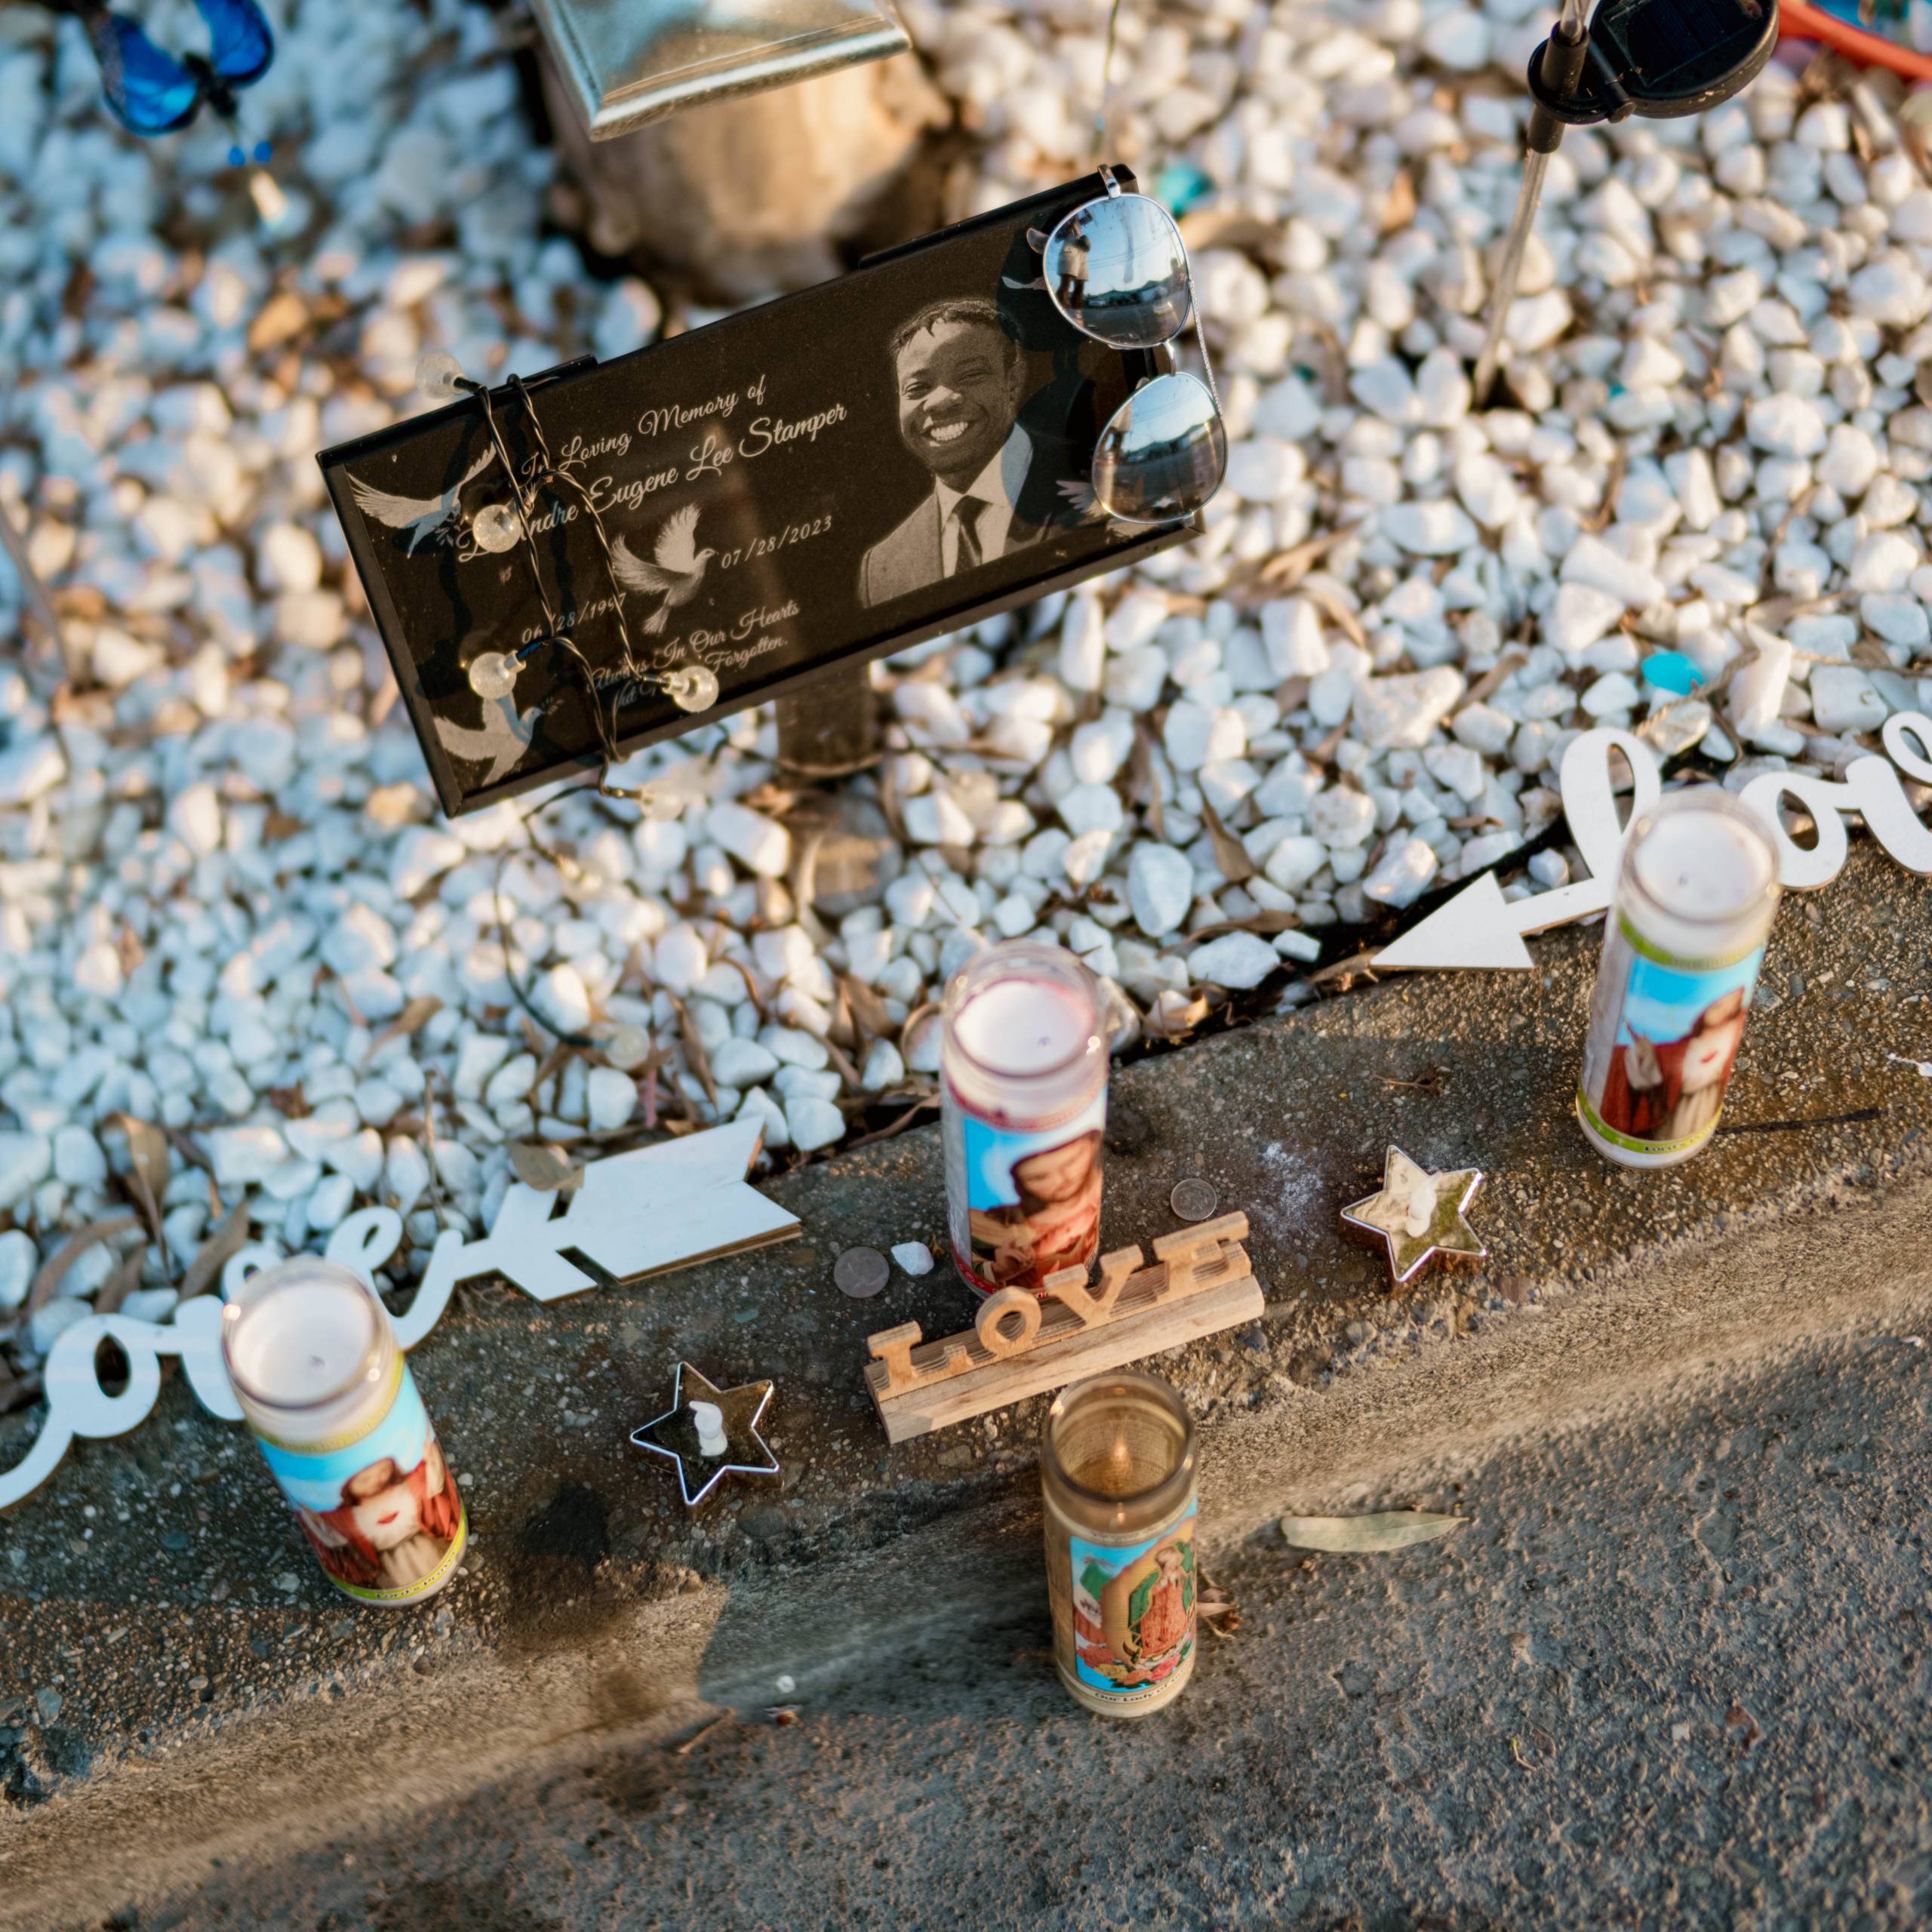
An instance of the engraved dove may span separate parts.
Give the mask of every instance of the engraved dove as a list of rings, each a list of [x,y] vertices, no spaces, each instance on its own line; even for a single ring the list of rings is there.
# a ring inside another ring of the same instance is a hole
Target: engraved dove
[[[495,783],[512,771],[529,749],[543,706],[541,703],[519,714],[515,707],[513,692],[481,702],[483,723],[479,729],[458,725],[438,713],[434,718],[437,734],[445,751],[454,757],[488,768],[475,786],[479,789]]]
[[[369,518],[391,528],[411,531],[407,554],[413,554],[420,541],[436,534],[456,513],[461,491],[497,457],[494,448],[487,448],[469,471],[439,497],[418,498],[383,491],[352,475],[348,481],[358,507]]]
[[[612,546],[612,570],[618,582],[626,588],[663,597],[661,606],[641,626],[649,634],[662,634],[672,610],[689,601],[701,586],[715,549],[695,548],[699,508],[694,504],[672,513],[659,529],[651,562],[637,557],[620,537]]]

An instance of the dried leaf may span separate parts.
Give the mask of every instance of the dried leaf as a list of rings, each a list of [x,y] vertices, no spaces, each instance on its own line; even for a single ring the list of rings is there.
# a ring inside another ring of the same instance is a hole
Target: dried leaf
[[[742,958],[728,954],[721,956],[713,963],[731,966],[737,970],[745,981],[749,1000],[762,1023],[768,1016],[754,976],[749,968]]]
[[[1204,793],[1201,799],[1202,814],[1208,828],[1218,869],[1230,884],[1238,884],[1254,876],[1256,869],[1240,841],[1227,830]]]
[[[862,1095],[864,1091],[860,1070],[851,1058],[829,1035],[823,1038],[832,1068],[853,1094]]]
[[[1300,916],[1294,912],[1266,908],[1242,920],[1220,921],[1188,933],[1187,942],[1191,947],[1234,931],[1247,931],[1270,937],[1287,931],[1300,929],[1303,923]]]
[[[377,1033],[365,1056],[362,1064],[365,1066],[386,1046],[396,1039],[412,1037],[441,1008],[442,1002],[437,996],[425,995],[411,998],[401,1013]]]
[[[1358,649],[1368,649],[1368,638],[1359,615],[1323,584],[1309,583],[1304,586],[1303,593],[1317,606],[1321,614],[1342,631]]]
[[[826,834],[821,824],[808,831],[792,826],[798,842],[789,883],[796,911],[797,921],[816,946],[822,946],[826,937],[826,929],[813,907],[817,893],[817,871],[818,855]]]
[[[1144,722],[1137,722],[1135,740],[1131,754],[1130,771],[1133,795],[1145,811],[1147,824],[1156,839],[1165,843],[1166,835],[1160,783],[1155,761],[1155,746],[1152,735]]]
[[[714,1112],[718,1105],[718,1087],[710,1067],[708,1056],[696,1026],[687,1008],[676,995],[667,993],[679,1023],[682,1042],[688,1064],[700,1082]]]
[[[897,760],[888,757],[879,771],[878,800],[894,838],[902,846],[909,842],[903,815],[897,771]]]
[[[871,1038],[876,1039],[889,1035],[891,1023],[882,998],[876,990],[852,974],[844,974],[840,978],[857,1024]]]
[[[1346,1517],[1284,1516],[1279,1524],[1285,1540],[1293,1547],[1333,1552],[1370,1553],[1396,1550],[1438,1538],[1466,1524],[1470,1518],[1423,1511],[1394,1511]]]
[[[96,1244],[138,1226],[138,1218],[131,1214],[103,1218],[86,1225],[69,1238],[42,1266],[35,1278],[25,1306],[29,1315],[52,1299],[63,1279],[82,1254]]]
[[[574,1161],[560,1149],[546,1143],[518,1142],[509,1144],[508,1155],[511,1166],[520,1182],[540,1192],[569,1192],[582,1182],[583,1171],[581,1164]]]
[[[183,1130],[169,1128],[165,1130],[170,1146],[192,1165],[199,1168],[209,1176],[211,1191],[214,1186],[213,1162],[193,1138]]]
[[[217,1282],[227,1262],[247,1244],[251,1228],[245,1202],[237,1205],[202,1245],[184,1273],[179,1292],[180,1300],[185,1301],[200,1295]]]
[[[827,1044],[854,1049],[857,1045],[857,1032],[851,1001],[841,981],[835,980],[829,1023],[823,1036]]]
[[[246,339],[250,349],[260,354],[291,340],[307,327],[309,318],[307,308],[299,296],[285,290],[271,297],[257,312],[250,324]]]
[[[1278,261],[1282,240],[1278,224],[1230,208],[1197,211],[1183,217],[1179,225],[1189,249],[1197,254],[1210,248],[1231,248],[1246,251],[1271,262]]]
[[[161,1239],[161,1204],[165,1197],[172,1166],[168,1137],[160,1128],[123,1112],[110,1116],[110,1124],[119,1125],[127,1138],[131,1161],[130,1191],[154,1239]]]
[[[1219,1637],[1231,1636],[1240,1629],[1241,1622],[1240,1610],[1232,1595],[1203,1569],[1197,1571],[1198,1590],[1195,1612],[1203,1627]]]
[[[1380,224],[1381,234],[1387,235],[1408,226],[1415,217],[1418,205],[1417,192],[1413,180],[1407,169],[1397,170],[1383,208]]]
[[[543,1059],[532,1081],[530,1092],[537,1094],[551,1078],[572,1058],[583,1051],[561,1039]]]
[[[935,1096],[915,1097],[904,1112],[887,1126],[845,1143],[843,1152],[851,1152],[894,1137],[915,1122],[923,1112],[938,1108],[940,1102]]]
[[[1209,1001],[1203,995],[1186,996],[1171,989],[1163,989],[1148,1011],[1142,1023],[1149,1035],[1172,1041],[1186,1039],[1210,1012]]]
[[[1514,646],[1503,651],[1493,666],[1466,691],[1457,709],[1458,712],[1471,705],[1483,702],[1511,675],[1528,662],[1527,653]]]
[[[143,1240],[127,1254],[95,1294],[93,1304],[96,1314],[110,1314],[118,1311],[128,1295],[137,1287],[149,1244]]]

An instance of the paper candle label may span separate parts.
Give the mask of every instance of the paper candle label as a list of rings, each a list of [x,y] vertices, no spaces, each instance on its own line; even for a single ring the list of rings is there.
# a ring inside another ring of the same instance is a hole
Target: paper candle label
[[[1708,1138],[1717,1124],[1763,955],[1762,943],[1730,960],[1692,961],[1669,957],[1647,944],[1620,913],[1607,939],[1595,994],[1578,1103],[1586,1121],[1604,1139],[1632,1152],[1658,1156],[1686,1152]]]
[[[1050,1128],[1019,1129],[969,1111],[955,1091],[946,1110],[945,1132],[952,1244],[961,1272],[984,1293],[1013,1286],[1038,1293],[1056,1269],[1091,1266],[1099,1251],[1106,1099],[1104,1088],[1085,1106]]]
[[[1126,1547],[1092,1543],[1076,1535],[1069,1536],[1070,1595],[1053,1604],[1060,1665],[1083,1687],[1122,1706],[1152,1702],[1192,1654],[1195,1640],[1198,1585],[1192,1537],[1196,1510],[1192,1504],[1177,1522],[1142,1543]]]
[[[399,1361],[392,1399],[380,1420],[351,1440],[303,1450],[257,1438],[263,1454],[331,1580],[349,1595],[368,1601],[401,1604],[439,1587],[460,1558],[466,1538],[466,1518],[460,1495],[406,1363]]]

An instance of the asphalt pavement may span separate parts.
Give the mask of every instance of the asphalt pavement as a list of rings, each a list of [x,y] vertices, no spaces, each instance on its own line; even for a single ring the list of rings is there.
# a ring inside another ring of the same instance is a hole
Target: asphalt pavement
[[[935,1604],[933,1636],[907,1651],[869,1655],[841,1682],[768,1694],[794,1721],[750,1700],[681,1753],[675,1740],[546,1762],[448,1806],[399,1799],[350,1837],[220,1871],[189,1894],[102,1899],[100,1924],[128,1932],[300,1927],[333,1932],[559,1932],[840,1928],[1321,1927],[1339,1932],[1475,1932],[1491,1927],[1906,1928],[1932,1922],[1932,1807],[1927,1786],[1932,1597],[1926,1545],[1932,1349],[1908,1322],[1675,1387],[1664,1399],[1509,1446],[1476,1465],[1415,1469],[1371,1496],[1284,1496],[1284,1508],[1430,1506],[1466,1512],[1468,1528],[1396,1555],[1299,1555],[1270,1533],[1204,1560],[1242,1610],[1233,1635],[1208,1638],[1193,1685],[1168,1713],[1110,1724],[1072,1706],[1052,1675],[1043,1588],[1017,1589],[1006,1616],[958,1631]],[[833,1631],[848,1607],[829,1592],[817,1609]]]

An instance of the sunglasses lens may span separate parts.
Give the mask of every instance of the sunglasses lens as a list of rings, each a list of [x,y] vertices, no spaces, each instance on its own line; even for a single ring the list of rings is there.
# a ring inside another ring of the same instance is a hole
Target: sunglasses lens
[[[1226,435],[1219,410],[1206,386],[1190,374],[1178,373],[1158,377],[1143,386],[1117,411],[1100,437],[1093,462],[1094,495],[1116,521],[1151,524],[1174,521],[1190,515],[1204,505],[1223,480],[1227,457]]]
[[[1186,253],[1180,233],[1166,210],[1146,196],[1125,195],[1092,203],[1069,216],[1054,230],[1043,252],[1043,275],[1050,297],[1066,319],[1091,337],[1121,349],[1150,349],[1173,339],[1186,325],[1191,310]]]

